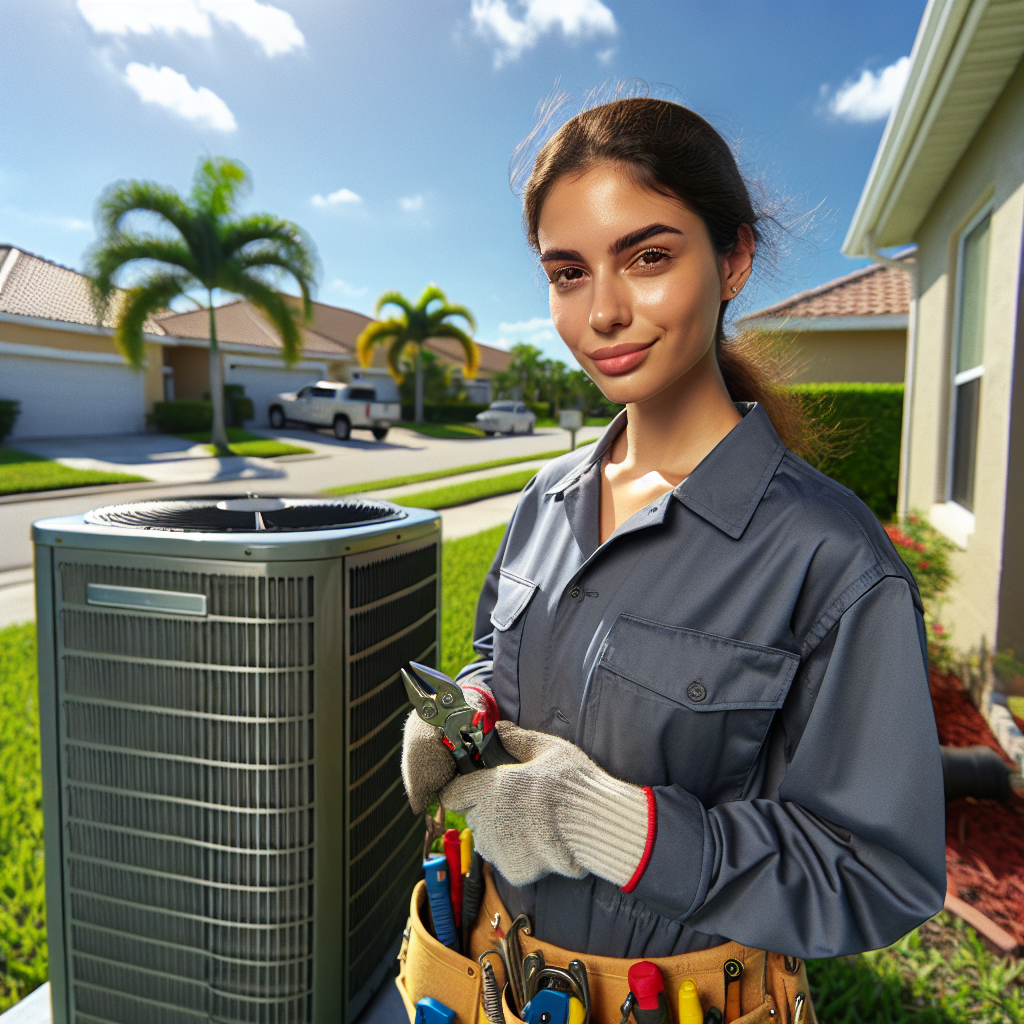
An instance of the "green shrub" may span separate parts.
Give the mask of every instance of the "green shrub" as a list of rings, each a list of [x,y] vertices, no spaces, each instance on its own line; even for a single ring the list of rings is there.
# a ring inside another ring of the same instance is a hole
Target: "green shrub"
[[[443,403],[425,403],[424,410],[425,422],[438,424],[457,423],[472,423],[478,413],[483,411],[489,406],[481,404],[462,402],[447,402]],[[414,405],[402,403],[402,420],[411,423],[414,419]]]
[[[174,434],[208,432],[212,427],[212,404],[208,401],[197,401],[178,400],[170,402],[161,402],[155,403],[151,420],[162,432]]]
[[[0,445],[11,432],[19,414],[20,410],[20,405],[17,401],[5,400],[0,400]]]
[[[253,403],[251,399],[243,395],[231,398],[227,405],[227,414],[226,419],[229,421],[227,425],[235,427],[242,427],[246,421],[254,419],[255,415]]]
[[[882,383],[792,384],[791,389],[806,405],[824,430],[828,444],[825,455],[810,460],[816,467],[857,494],[880,520],[886,521],[893,517],[896,510],[902,422],[903,385]]]

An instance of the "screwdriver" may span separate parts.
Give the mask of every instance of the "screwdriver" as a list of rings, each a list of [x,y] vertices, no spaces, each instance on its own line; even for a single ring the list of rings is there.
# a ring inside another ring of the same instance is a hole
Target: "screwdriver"
[[[457,929],[461,922],[463,895],[462,866],[462,858],[460,834],[457,829],[451,828],[445,832],[443,842],[444,853],[449,868],[450,884],[450,897]]]
[[[463,948],[468,954],[469,948],[469,936],[475,924],[480,910],[484,889],[483,866],[483,859],[477,851],[473,850],[471,854],[471,860],[469,873],[463,879],[462,932],[463,940]]]
[[[423,864],[430,907],[436,938],[444,945],[456,951],[459,947],[458,933],[455,926],[454,914],[452,908],[448,877],[449,872],[446,858],[442,855],[435,855],[428,858]]]
[[[632,1011],[636,1024],[670,1024],[669,1009],[662,974],[656,965],[648,961],[640,961],[630,967],[628,973],[629,989],[636,999]]]
[[[471,828],[464,828],[460,834],[461,852],[461,874],[466,875],[470,873],[472,855],[474,847],[473,842],[473,834]]]
[[[678,1007],[677,1024],[703,1024],[704,1017],[699,996],[696,985],[692,978],[684,978],[680,988],[678,998]]]

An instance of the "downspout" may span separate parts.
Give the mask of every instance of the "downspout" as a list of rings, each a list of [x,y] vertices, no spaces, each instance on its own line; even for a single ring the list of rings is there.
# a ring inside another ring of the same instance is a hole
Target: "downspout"
[[[870,259],[888,268],[910,274],[910,304],[908,314],[906,359],[905,363],[904,396],[901,439],[897,513],[900,518],[905,518],[909,512],[910,447],[911,443],[914,384],[916,365],[917,319],[919,274],[919,264],[917,259],[908,266],[906,261],[895,260],[879,253],[875,247],[873,232],[865,236],[864,251]]]

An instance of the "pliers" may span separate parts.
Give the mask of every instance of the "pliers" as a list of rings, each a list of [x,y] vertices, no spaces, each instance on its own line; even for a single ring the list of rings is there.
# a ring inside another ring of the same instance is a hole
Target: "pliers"
[[[503,747],[490,715],[469,705],[460,686],[444,673],[418,663],[410,662],[407,670],[403,668],[401,674],[410,702],[422,721],[441,729],[443,743],[453,755],[459,774],[468,774],[479,769],[519,763]]]

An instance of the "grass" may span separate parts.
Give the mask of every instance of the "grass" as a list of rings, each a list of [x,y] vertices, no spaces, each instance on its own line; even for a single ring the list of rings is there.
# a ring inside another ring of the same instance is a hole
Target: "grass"
[[[38,706],[36,684],[35,624],[26,624],[0,629],[0,1012],[17,1002],[48,978],[48,962],[45,925],[45,900]]]
[[[539,469],[529,469],[510,474],[468,481],[417,493],[396,499],[402,506],[432,509],[436,510],[461,505],[486,498],[520,491],[537,473]]]
[[[336,496],[380,490],[443,478],[530,461],[554,458],[568,453],[569,448],[525,456],[511,457],[468,465],[452,469],[443,469],[367,482],[345,485],[327,489],[321,492],[325,495]]]
[[[482,438],[486,435],[482,430],[470,424],[436,424],[428,423],[418,424],[410,422],[401,422],[395,425],[429,437],[440,439],[465,439]]]
[[[39,456],[7,448],[0,448],[0,494],[10,494],[80,487],[101,484],[129,482],[146,482],[147,478],[138,475],[74,469]]]
[[[311,453],[311,449],[305,447],[289,444],[255,435],[242,428],[227,428],[229,448],[233,455],[266,458],[288,455]],[[210,435],[208,431],[177,435],[183,439],[199,443],[208,441]],[[213,444],[205,444],[206,449],[213,455],[217,454]]]

